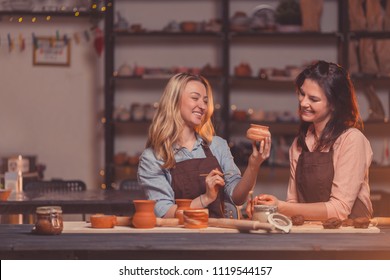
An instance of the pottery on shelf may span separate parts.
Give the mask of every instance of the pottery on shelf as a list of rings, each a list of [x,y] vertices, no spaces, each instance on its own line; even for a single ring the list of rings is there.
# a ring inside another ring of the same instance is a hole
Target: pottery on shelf
[[[135,208],[135,213],[132,220],[132,223],[135,228],[154,228],[156,224],[156,217],[154,211],[155,201],[153,200],[133,200],[133,201]]]

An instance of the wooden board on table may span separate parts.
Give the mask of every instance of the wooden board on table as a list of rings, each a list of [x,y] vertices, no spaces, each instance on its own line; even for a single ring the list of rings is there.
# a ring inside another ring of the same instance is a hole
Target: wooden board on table
[[[63,233],[134,233],[240,233],[238,229],[224,228],[210,227],[202,229],[187,229],[182,226],[176,227],[157,227],[149,229],[139,229],[128,226],[116,226],[113,228],[106,228],[102,229],[96,228],[92,228],[90,223],[86,222],[64,222],[64,226]],[[294,226],[289,233],[361,233],[380,233],[380,228],[370,226],[368,229],[361,229],[350,227],[342,227],[338,229],[324,229],[321,224],[315,223],[307,223],[301,226]],[[263,230],[250,231],[250,233],[260,234],[268,233]],[[280,233],[280,231],[275,231],[271,233]]]
[[[300,226],[293,226],[291,230],[291,233],[379,233],[380,229],[374,226],[370,226],[366,229],[362,228],[355,228],[352,226],[345,227],[341,227],[337,229],[324,229],[321,222],[306,222],[304,225]]]

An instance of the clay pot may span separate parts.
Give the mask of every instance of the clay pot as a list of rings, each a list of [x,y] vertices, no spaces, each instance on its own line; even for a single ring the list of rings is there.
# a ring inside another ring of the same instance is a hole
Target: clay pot
[[[115,215],[111,215],[95,214],[90,217],[91,227],[94,228],[111,228],[115,227],[116,223],[116,217]]]
[[[269,127],[255,124],[251,124],[249,129],[247,130],[246,137],[251,140],[256,141],[261,141],[270,136]]]
[[[177,209],[175,214],[175,218],[178,218],[180,226],[181,225],[185,224],[184,223],[183,211],[189,209],[190,209],[190,204],[191,206],[192,199],[176,199]]]
[[[12,190],[10,189],[0,189],[0,201],[7,201],[10,195]]]
[[[234,68],[234,70],[235,76],[240,77],[251,77],[252,75],[252,70],[248,63],[240,63],[239,65]]]
[[[135,213],[132,220],[132,223],[135,228],[151,228],[155,227],[156,223],[156,217],[154,211],[155,201],[153,200],[133,200],[136,212]]]
[[[197,30],[197,23],[195,22],[189,21],[185,21],[180,24],[181,31],[182,30],[184,32],[196,32]]]
[[[184,223],[184,227],[187,228],[194,229],[207,228],[208,226],[208,221],[209,213],[208,209],[204,209],[198,208],[200,209],[188,209],[183,211]]]

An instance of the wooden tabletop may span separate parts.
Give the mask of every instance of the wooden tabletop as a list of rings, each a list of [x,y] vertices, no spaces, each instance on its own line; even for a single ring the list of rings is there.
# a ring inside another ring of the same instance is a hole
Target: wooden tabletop
[[[262,234],[242,233],[197,233],[193,232],[183,233],[92,233],[64,233],[54,236],[35,235],[31,233],[33,225],[14,225],[0,224],[0,259],[7,259],[242,259],[297,259],[301,260],[312,259],[390,259],[390,228],[381,228],[379,233],[340,233],[266,233]]]
[[[132,201],[136,199],[145,199],[145,195],[142,191],[106,190],[97,189],[77,192],[36,192],[32,191],[19,194],[13,193],[7,201],[0,201],[0,214],[34,214],[37,207],[44,206],[61,206],[63,213],[95,213],[118,214],[125,215],[133,213],[134,209]]]

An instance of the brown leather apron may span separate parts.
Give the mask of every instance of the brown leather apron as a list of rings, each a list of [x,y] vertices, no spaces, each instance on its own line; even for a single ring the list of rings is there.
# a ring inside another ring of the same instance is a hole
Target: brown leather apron
[[[319,151],[310,152],[305,142],[304,146],[298,160],[296,170],[296,181],[298,197],[298,201],[301,203],[306,203],[325,202],[329,201],[331,193],[334,175],[333,154],[333,147],[331,147],[329,152],[317,152]],[[367,217],[371,217],[371,215],[367,208],[359,198],[356,198],[350,214],[348,218]]]
[[[172,187],[175,194],[175,199],[182,198],[194,199],[195,198],[206,192],[206,188],[205,177],[198,176],[203,173],[208,173],[217,167],[220,171],[222,170],[217,160],[210,150],[208,146],[202,143],[202,147],[207,158],[198,158],[186,160],[175,164],[177,165],[170,170],[172,178]],[[209,212],[209,216],[212,217],[219,218],[224,217],[224,193],[223,188],[221,188],[218,195],[217,199],[208,206]]]

